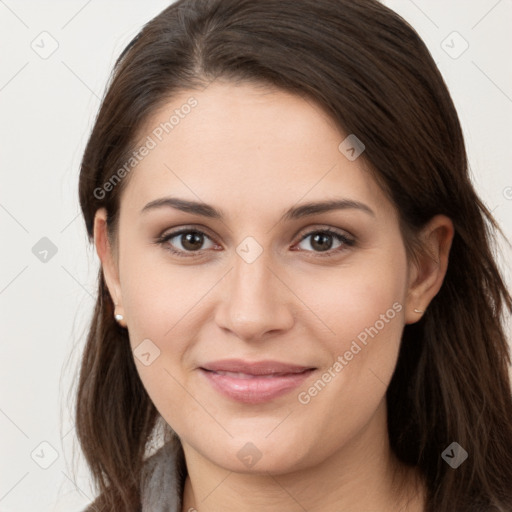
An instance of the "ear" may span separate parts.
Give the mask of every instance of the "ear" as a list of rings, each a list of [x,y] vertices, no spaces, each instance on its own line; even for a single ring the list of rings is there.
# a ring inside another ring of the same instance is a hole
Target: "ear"
[[[443,215],[437,215],[430,220],[420,233],[419,237],[424,250],[417,257],[417,261],[411,261],[409,268],[405,321],[407,325],[417,322],[423,315],[431,301],[441,288],[448,267],[449,255],[454,234],[454,228],[451,219]],[[416,310],[422,311],[419,314]]]
[[[105,208],[101,208],[96,211],[94,222],[94,240],[96,251],[101,262],[104,277],[111,297],[116,307],[116,312],[124,316],[121,289],[119,277],[117,253],[110,243],[107,233],[107,213]],[[120,321],[122,326],[125,321]]]

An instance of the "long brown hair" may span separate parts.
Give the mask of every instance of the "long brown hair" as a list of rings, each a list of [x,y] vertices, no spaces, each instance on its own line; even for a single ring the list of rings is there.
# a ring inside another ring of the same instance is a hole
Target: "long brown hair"
[[[397,366],[387,393],[390,445],[400,460],[420,468],[427,485],[427,512],[512,511],[512,398],[508,370],[511,358],[504,330],[504,313],[512,311],[512,301],[495,262],[493,237],[500,229],[471,184],[462,132],[452,99],[431,55],[414,29],[393,11],[373,0],[178,0],[145,25],[117,61],[82,160],[79,187],[80,202],[90,242],[93,238],[93,219],[98,208],[107,208],[109,233],[115,239],[120,197],[130,175],[106,193],[103,186],[128,159],[145,119],[178,92],[205,87],[216,78],[269,84],[312,100],[323,106],[345,133],[356,133],[366,146],[362,157],[399,212],[407,253],[414,257],[416,232],[437,213],[452,218],[455,229],[449,264],[443,286],[419,323],[405,326]],[[117,326],[113,314],[113,305],[100,269],[97,300],[82,360],[76,405],[76,424],[79,440],[101,496],[99,502],[105,511],[135,511],[140,509],[140,478],[147,446],[159,416],[137,374],[126,330]],[[453,470],[440,455],[454,441],[469,453],[468,460]]]

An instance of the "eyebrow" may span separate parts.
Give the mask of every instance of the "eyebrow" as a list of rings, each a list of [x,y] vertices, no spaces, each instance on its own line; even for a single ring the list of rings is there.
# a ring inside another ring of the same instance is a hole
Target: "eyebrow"
[[[288,209],[281,217],[280,221],[285,221],[296,220],[305,217],[330,211],[339,210],[356,209],[376,217],[375,212],[367,205],[358,201],[347,199],[337,199],[331,200],[305,203]],[[145,205],[140,214],[142,214],[151,210],[162,208],[173,208],[185,212],[214,219],[221,220],[225,217],[223,211],[205,203],[172,197],[166,197],[154,200]]]

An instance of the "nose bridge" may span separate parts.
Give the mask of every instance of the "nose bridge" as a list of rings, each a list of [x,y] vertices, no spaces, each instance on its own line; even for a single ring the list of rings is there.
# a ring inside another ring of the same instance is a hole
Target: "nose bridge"
[[[251,262],[247,261],[242,257],[237,256],[232,274],[232,295],[243,302],[247,302],[255,307],[268,303],[273,290],[275,298],[275,284],[272,279],[273,274],[270,269],[270,259],[262,254],[258,258]]]
[[[241,338],[254,339],[264,336],[266,332],[287,329],[293,324],[293,317],[286,291],[286,288],[274,274],[271,259],[265,251],[254,259],[245,257],[250,251],[244,254],[243,250],[248,248],[242,242],[237,250],[238,254],[234,255],[234,267],[227,277],[228,289],[224,297],[223,303],[218,312],[217,319],[219,326],[231,330]]]

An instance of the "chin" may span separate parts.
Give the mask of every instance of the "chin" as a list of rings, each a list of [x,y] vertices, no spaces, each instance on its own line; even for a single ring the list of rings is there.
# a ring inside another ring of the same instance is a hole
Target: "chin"
[[[308,456],[311,452],[303,440],[294,439],[289,435],[276,435],[273,439],[265,438],[265,435],[253,434],[248,436],[238,435],[231,438],[208,443],[201,442],[195,443],[189,443],[193,448],[212,463],[229,471],[248,474],[282,474],[292,472],[306,467],[312,463]]]

